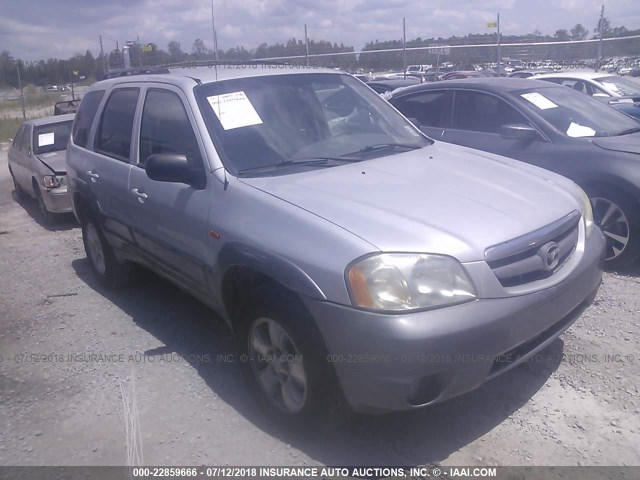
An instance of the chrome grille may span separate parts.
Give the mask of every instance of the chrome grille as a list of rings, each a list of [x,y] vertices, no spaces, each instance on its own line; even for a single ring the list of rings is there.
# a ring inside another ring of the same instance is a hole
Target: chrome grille
[[[579,231],[578,227],[581,216],[577,210],[563,218],[545,227],[520,237],[488,248],[485,252],[485,260],[493,271],[503,287],[512,287],[522,285],[550,277],[560,270],[571,257],[577,246]]]

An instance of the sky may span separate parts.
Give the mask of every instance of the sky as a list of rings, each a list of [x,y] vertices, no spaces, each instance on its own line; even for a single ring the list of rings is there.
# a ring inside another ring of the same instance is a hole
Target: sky
[[[576,23],[581,23],[592,32],[597,22],[603,0],[269,0],[213,0],[219,48],[224,49],[240,46],[251,49],[262,43],[286,42],[291,37],[304,38],[304,23],[308,26],[309,38],[353,45],[358,51],[367,41],[402,39],[402,18],[406,16],[407,38],[424,38],[492,32],[485,24],[500,12],[502,34],[524,34],[536,31],[552,35],[559,28],[571,29]],[[16,58],[27,60],[66,58],[89,49],[96,56],[100,48],[98,35],[102,35],[105,52],[115,48],[116,43],[139,38],[142,43],[153,42],[165,50],[172,39],[180,43],[183,51],[191,52],[195,38],[201,38],[209,48],[213,47],[211,20],[211,0],[0,0],[0,51],[7,50]],[[623,25],[630,29],[640,29],[640,11],[637,0],[609,0],[605,2],[605,14],[613,27]]]

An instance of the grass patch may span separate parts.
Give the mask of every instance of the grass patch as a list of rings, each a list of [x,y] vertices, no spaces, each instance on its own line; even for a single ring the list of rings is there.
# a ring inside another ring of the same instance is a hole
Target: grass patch
[[[22,124],[23,120],[22,118],[14,118],[0,117],[0,142],[5,142],[14,137],[20,125]]]
[[[6,142],[15,137],[16,132],[17,133],[18,129],[23,122],[22,116],[15,118],[10,117],[6,116],[0,116],[0,142]],[[36,118],[40,118],[35,115],[29,116],[28,114],[27,119]]]
[[[32,94],[27,94],[25,91],[25,109],[35,109],[51,107],[51,112],[53,112],[53,107],[67,92],[36,93]],[[21,102],[18,96],[18,98],[10,100],[0,101],[0,115],[2,112],[17,111],[21,109]]]

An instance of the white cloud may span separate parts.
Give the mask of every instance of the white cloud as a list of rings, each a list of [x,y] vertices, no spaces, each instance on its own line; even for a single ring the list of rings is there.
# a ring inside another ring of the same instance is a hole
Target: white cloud
[[[407,18],[407,38],[460,36],[470,33],[490,33],[485,24],[500,11],[503,33],[508,34],[532,33],[536,29],[551,35],[559,28],[571,29],[577,22],[592,30],[596,25],[602,0],[488,0],[482,2],[467,0],[431,0],[427,2],[394,0],[214,0],[219,47],[224,49],[242,45],[251,50],[262,43],[286,42],[290,37],[304,38],[304,23],[308,25],[310,38],[328,40],[360,48],[368,41],[398,39],[402,37],[402,16]],[[99,50],[98,35],[102,34],[106,51],[113,49],[117,40],[121,43],[139,36],[142,41],[156,43],[163,49],[171,39],[180,42],[184,51],[189,51],[196,37],[203,39],[207,45],[211,45],[211,3],[207,0],[113,0],[88,6],[86,0],[25,0],[18,2],[11,0],[0,0],[0,48],[9,50],[14,56],[29,59],[69,56],[90,49],[96,54]],[[640,28],[640,11],[636,8],[637,0],[608,0],[606,13],[613,26],[624,25],[630,29]]]

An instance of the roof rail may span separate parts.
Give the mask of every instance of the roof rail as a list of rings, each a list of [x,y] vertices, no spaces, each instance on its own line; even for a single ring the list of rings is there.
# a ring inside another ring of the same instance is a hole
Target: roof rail
[[[169,69],[191,68],[202,67],[207,67],[212,68],[216,66],[254,65],[290,65],[290,62],[268,60],[254,59],[252,60],[210,60],[192,61],[180,62],[169,64],[164,64],[160,66]]]
[[[167,74],[171,72],[165,67],[159,66],[154,66],[146,68],[141,67],[123,68],[110,70],[109,72],[104,73],[102,79],[109,79],[127,76],[139,75],[154,74]]]

